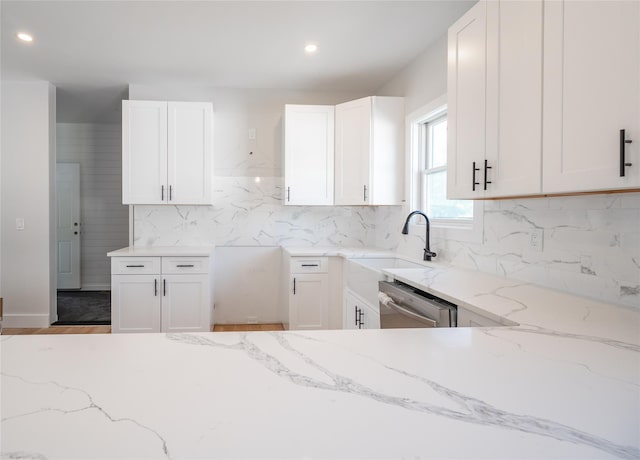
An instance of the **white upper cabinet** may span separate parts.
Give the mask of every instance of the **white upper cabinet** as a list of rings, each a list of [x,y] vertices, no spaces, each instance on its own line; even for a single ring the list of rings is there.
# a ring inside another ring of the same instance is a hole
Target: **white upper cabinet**
[[[284,133],[285,205],[332,205],[334,193],[334,107],[318,105],[286,105],[284,117]]]
[[[537,194],[541,192],[542,94],[542,0],[518,1],[480,1],[449,29],[448,48],[448,198],[468,199]]]
[[[608,190],[639,187],[640,183],[640,19],[640,1],[557,1],[545,1],[544,54],[544,140],[543,151],[544,177],[543,192],[548,193]],[[625,144],[626,158],[621,163],[620,132],[621,128],[633,143]]]
[[[404,126],[404,99],[399,97],[382,97],[372,96],[337,105],[335,109],[335,195],[334,200],[336,205],[391,205],[400,204],[403,199],[404,156],[403,152]]]
[[[123,101],[123,204],[168,204],[185,205],[212,204],[213,152],[213,112],[211,103],[147,101]]]

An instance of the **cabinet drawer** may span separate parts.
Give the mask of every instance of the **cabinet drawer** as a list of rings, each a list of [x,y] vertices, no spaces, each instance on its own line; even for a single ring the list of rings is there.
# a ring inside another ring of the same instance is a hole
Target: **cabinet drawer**
[[[209,272],[209,257],[162,257],[162,274],[205,274]]]
[[[328,257],[314,257],[310,258],[302,257],[295,257],[291,259],[291,273],[327,273],[328,261]]]
[[[160,274],[160,270],[161,266],[160,257],[112,257],[111,262],[111,270],[112,274],[138,274],[142,275],[153,274]]]

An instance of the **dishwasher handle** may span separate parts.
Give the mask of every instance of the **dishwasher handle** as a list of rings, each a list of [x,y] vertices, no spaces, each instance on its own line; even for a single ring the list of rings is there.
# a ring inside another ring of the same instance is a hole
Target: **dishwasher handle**
[[[423,323],[433,328],[437,327],[437,322],[416,312],[403,307],[394,302],[392,298],[386,294],[382,293],[379,293],[379,299],[381,304],[390,308],[403,315],[411,318],[415,320]]]

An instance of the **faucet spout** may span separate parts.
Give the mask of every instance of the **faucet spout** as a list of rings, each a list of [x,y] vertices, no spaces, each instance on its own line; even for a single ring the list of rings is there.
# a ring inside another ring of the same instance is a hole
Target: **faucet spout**
[[[429,219],[425,213],[419,210],[411,212],[407,217],[402,230],[402,234],[409,234],[409,223],[411,218],[415,215],[419,215],[423,216],[426,222],[425,248],[424,250],[423,259],[425,261],[431,261],[432,257],[436,257],[436,253],[430,250],[430,223]]]

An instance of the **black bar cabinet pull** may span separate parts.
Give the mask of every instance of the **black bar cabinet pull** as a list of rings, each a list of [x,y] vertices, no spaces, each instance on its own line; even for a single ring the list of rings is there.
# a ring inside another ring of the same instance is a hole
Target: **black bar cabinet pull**
[[[487,180],[487,171],[488,169],[492,169],[492,167],[488,166],[488,160],[485,159],[484,162],[484,190],[487,190],[487,184],[491,184],[492,182]]]
[[[355,310],[355,325],[358,326],[359,326],[359,309],[356,305]]]
[[[287,187],[287,202],[291,201],[290,200],[290,187]]]
[[[127,268],[144,268],[144,265],[126,265]]]
[[[632,143],[632,140],[625,139],[625,129],[621,129],[620,132],[620,170],[619,174],[621,178],[625,176],[625,167],[632,166],[632,163],[626,162],[625,157],[626,144]]]
[[[367,185],[364,185],[363,188],[363,199],[366,203],[367,199]]]
[[[190,268],[195,266],[192,264],[178,264],[177,267],[180,268]]]
[[[172,199],[172,185],[169,185],[169,201],[173,200]]]
[[[320,265],[316,264],[301,264],[302,267],[317,267]]]
[[[479,185],[479,182],[476,182],[476,172],[480,170],[480,168],[476,168],[476,162],[474,161],[472,165],[473,169],[472,174],[472,191],[475,191],[476,189],[476,185]]]
[[[154,296],[157,296],[158,292],[157,287],[157,279],[154,279]]]
[[[164,185],[161,185],[161,201],[164,201]]]
[[[166,296],[166,279],[163,279],[163,296]]]
[[[296,279],[294,276],[293,281],[293,293],[295,296],[296,292]]]

